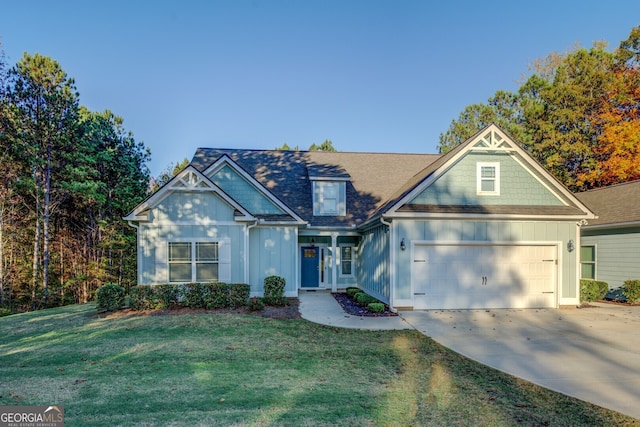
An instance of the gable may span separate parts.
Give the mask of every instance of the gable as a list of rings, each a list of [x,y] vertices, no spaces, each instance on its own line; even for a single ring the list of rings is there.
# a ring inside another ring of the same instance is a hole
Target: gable
[[[483,129],[416,175],[390,202],[379,214],[386,217],[427,217],[468,216],[521,217],[580,219],[594,218],[594,214],[564,186],[545,170],[527,153],[501,131],[496,125],[492,124]]]
[[[523,162],[514,155],[504,151],[494,153],[469,151],[429,186],[407,202],[411,204],[431,204],[467,206],[474,205],[507,205],[522,206],[526,205],[545,206],[562,206],[566,204],[544,183],[527,168]],[[499,172],[499,195],[483,195],[478,192],[478,165],[497,165]]]
[[[226,211],[231,212],[233,220],[255,220],[251,214],[201,173],[191,166],[187,167],[175,176],[161,188],[133,209],[124,219],[128,221],[148,221],[156,219],[157,214],[167,220],[176,220],[176,218],[186,218],[185,214],[196,206],[200,209],[199,215],[211,215],[211,212],[201,210],[208,208],[213,209],[221,203],[226,206]],[[196,212],[190,212],[194,215],[190,221],[198,221],[202,219]]]
[[[210,180],[237,201],[250,212],[255,215],[283,215],[286,213],[272,202],[266,195],[244,179],[237,171],[233,169],[227,164],[214,171],[209,176]]]
[[[216,194],[212,192],[203,192],[175,191],[161,200],[156,206],[151,209],[150,216],[154,222],[189,223],[207,224],[234,221],[234,217],[235,209],[225,202]]]

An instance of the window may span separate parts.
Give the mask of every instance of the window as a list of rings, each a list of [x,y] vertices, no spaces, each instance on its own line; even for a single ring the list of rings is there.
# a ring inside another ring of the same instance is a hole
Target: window
[[[595,280],[596,276],[596,253],[595,246],[582,246],[580,251],[581,273],[581,279],[590,279]]]
[[[341,246],[340,251],[341,264],[340,274],[343,276],[353,276],[353,270],[354,246]]]
[[[346,215],[346,186],[345,182],[339,181],[313,181],[313,199],[314,215],[319,216],[342,216]]]
[[[477,195],[500,195],[500,165],[498,162],[488,163],[479,162],[477,165]]]
[[[218,242],[169,242],[169,282],[218,282],[219,254]]]

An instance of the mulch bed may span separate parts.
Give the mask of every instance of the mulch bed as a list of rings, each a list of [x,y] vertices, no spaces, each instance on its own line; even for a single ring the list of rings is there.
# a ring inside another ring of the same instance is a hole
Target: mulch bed
[[[153,316],[174,315],[197,314],[212,314],[221,313],[242,314],[251,315],[274,319],[296,319],[301,318],[299,311],[299,300],[296,298],[287,298],[287,306],[265,306],[263,310],[259,311],[252,311],[245,307],[234,309],[198,309],[179,307],[168,309],[161,309],[143,310],[139,311],[127,308],[113,312],[99,312],[94,314],[95,317],[106,318],[118,318],[136,316]]]
[[[385,308],[384,312],[380,313],[373,313],[369,311],[367,307],[363,307],[359,305],[345,293],[331,293],[337,301],[342,307],[346,313],[357,316],[378,317],[384,317],[397,316],[397,313],[390,311],[388,305],[385,304]]]

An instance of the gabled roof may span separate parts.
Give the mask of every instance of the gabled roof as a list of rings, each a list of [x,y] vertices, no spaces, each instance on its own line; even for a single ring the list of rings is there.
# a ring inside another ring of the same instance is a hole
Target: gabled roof
[[[151,209],[156,206],[164,199],[171,194],[176,191],[209,192],[215,193],[235,210],[235,216],[237,220],[248,221],[256,219],[230,196],[223,191],[212,182],[199,171],[189,164],[188,166],[175,176],[158,190],[134,208],[124,219],[128,221],[148,221],[148,215]]]
[[[263,186],[313,227],[335,226],[350,227],[357,226],[363,223],[401,187],[427,165],[437,160],[440,155],[413,154],[293,151],[279,150],[249,150],[198,148],[190,164],[203,173],[223,156],[227,156]],[[313,206],[311,180],[324,178],[345,181],[347,194],[347,217],[329,217],[313,216]]]
[[[380,208],[376,215],[392,216],[457,216],[470,217],[480,215],[486,215],[520,217],[594,218],[593,213],[562,184],[549,173],[516,143],[494,124],[490,124],[438,159],[424,168],[395,193],[384,206]],[[409,204],[410,200],[430,185],[441,176],[463,156],[470,151],[489,152],[506,152],[517,155],[518,159],[525,164],[531,173],[537,179],[563,202],[565,206],[483,206],[413,205]]]
[[[598,218],[590,220],[586,227],[602,227],[618,225],[640,225],[640,180],[628,182],[578,193],[575,195],[595,212]]]

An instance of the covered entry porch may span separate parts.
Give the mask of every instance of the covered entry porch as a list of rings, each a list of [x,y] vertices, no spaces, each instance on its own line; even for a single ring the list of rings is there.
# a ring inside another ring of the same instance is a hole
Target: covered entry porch
[[[357,286],[357,248],[360,241],[360,235],[356,232],[305,231],[300,233],[298,239],[299,279],[299,289],[305,290],[324,289],[334,292],[352,286]]]

